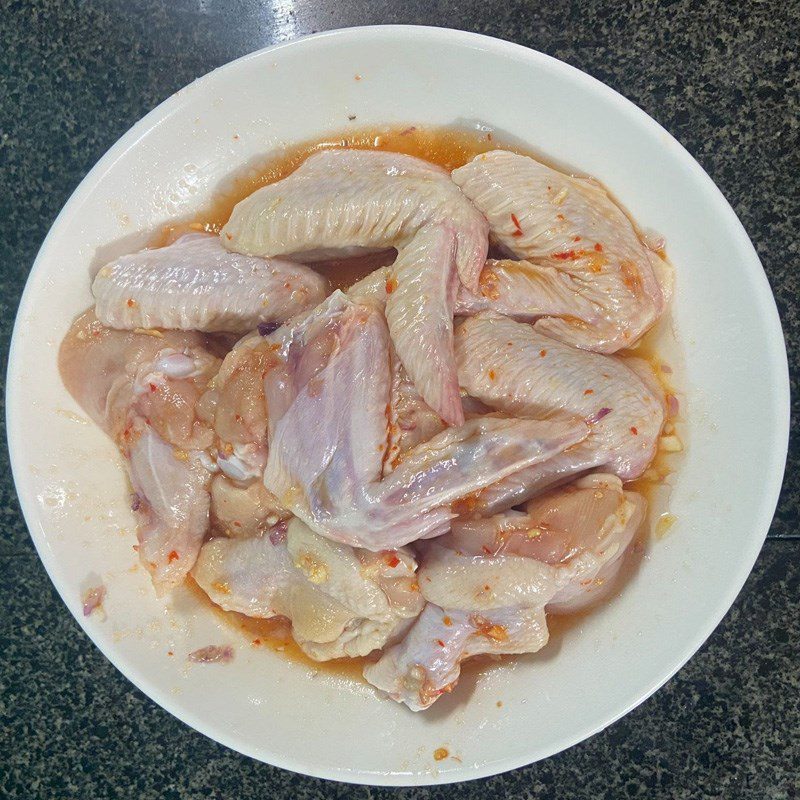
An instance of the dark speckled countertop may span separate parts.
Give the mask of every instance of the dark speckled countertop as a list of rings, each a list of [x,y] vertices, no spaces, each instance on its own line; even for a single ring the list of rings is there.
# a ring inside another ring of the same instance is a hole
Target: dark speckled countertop
[[[800,2],[796,0],[612,2],[604,0],[493,3],[488,0],[382,2],[305,0],[141,0],[0,2],[0,349],[5,357],[17,303],[35,254],[59,209],[91,166],[146,111],[196,77],[248,51],[314,31],[359,24],[412,23],[465,28],[528,45],[585,70],[630,98],[670,130],[699,160],[734,206],[760,253],[782,316],[792,374],[794,436],[800,347],[798,230]],[[793,436],[784,489],[769,538],[739,599],[703,649],[657,694],[606,731],[550,760],[494,778],[453,787],[392,790],[351,787],[298,776],[242,757],[190,730],[141,694],[112,667],[81,632],[51,586],[30,542],[16,499],[4,449],[0,458],[0,797],[29,799],[178,798],[429,798],[743,798],[783,800],[800,796],[800,501],[799,444]]]

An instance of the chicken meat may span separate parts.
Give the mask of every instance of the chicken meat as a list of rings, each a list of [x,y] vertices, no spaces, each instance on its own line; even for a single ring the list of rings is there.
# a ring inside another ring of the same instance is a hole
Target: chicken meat
[[[170,245],[122,256],[99,270],[92,285],[98,319],[108,326],[121,329],[156,328],[244,333],[255,329],[259,323],[281,323],[297,313],[318,304],[327,294],[327,280],[308,267],[279,259],[266,259],[232,253],[223,247],[218,236],[204,233],[193,233],[182,236]]]
[[[353,150],[325,150],[309,157],[297,170],[284,179],[260,189],[238,204],[221,235],[223,245],[236,252],[260,256],[290,255],[301,260],[315,260],[339,252],[352,252],[352,248],[373,249],[397,248],[398,254],[386,282],[386,315],[397,354],[423,397],[449,424],[460,425],[463,419],[452,349],[452,317],[459,283],[476,292],[488,247],[487,221],[466,199],[442,169],[424,161],[396,153]]]
[[[457,312],[468,313],[488,309],[532,322],[541,333],[581,348],[609,353],[634,344],[653,324],[666,308],[672,271],[663,257],[645,244],[628,217],[598,182],[561,173],[530,157],[505,151],[495,151],[479,155],[452,173],[452,179],[488,219],[492,237],[507,253],[521,260],[491,260],[484,266],[478,291],[468,286],[461,294]]]
[[[586,439],[547,462],[543,467],[517,472],[471,500],[471,507],[461,509],[483,515],[512,507],[551,485],[587,471],[601,469],[612,472],[624,480],[633,480],[643,473],[655,455],[664,419],[665,400],[650,366],[639,359],[624,359],[580,350],[544,335],[530,325],[490,312],[481,312],[458,325],[455,337],[455,349],[461,386],[470,395],[502,413],[540,419],[581,418],[590,426],[591,432]]]
[[[531,502],[524,512],[511,512],[488,519],[454,525],[452,533],[426,545],[418,572],[420,590],[428,604],[403,640],[385,650],[379,661],[366,667],[363,674],[372,685],[416,711],[425,709],[456,685],[462,661],[480,654],[502,655],[535,652],[548,643],[547,613],[565,613],[584,609],[614,588],[614,581],[642,519],[646,502],[639,495],[624,491],[617,476],[596,474],[579,479],[576,483]]]
[[[284,358],[265,378],[271,440],[263,482],[280,504],[307,523],[315,532],[341,542],[378,551],[446,532],[453,515],[451,504],[522,469],[545,462],[586,437],[589,429],[580,418],[540,421],[492,415],[474,418],[457,428],[449,428],[404,453],[394,470],[381,480],[387,453],[392,379],[388,331],[383,317],[373,306],[356,304],[337,291],[326,302],[329,309],[337,309],[292,334],[276,332],[292,342],[273,351]],[[273,395],[280,398],[280,404],[268,400]]]
[[[178,585],[193,566],[209,524],[209,453],[214,438],[210,412],[202,402],[207,385],[219,368],[220,360],[214,353],[214,344],[200,333],[169,331],[157,335],[109,329],[100,324],[92,310],[77,319],[60,347],[59,364],[65,386],[90,417],[117,443],[125,459],[134,493],[132,506],[137,518],[140,560],[150,573],[159,595]]]
[[[333,542],[314,534],[301,520],[293,519],[253,537],[244,539],[214,538],[204,545],[193,571],[193,577],[214,602],[223,608],[257,618],[286,617],[291,621],[293,637],[306,654],[316,660],[363,656],[401,636],[421,611],[424,603],[417,586],[415,573],[416,562],[410,553],[402,549],[376,553]]]

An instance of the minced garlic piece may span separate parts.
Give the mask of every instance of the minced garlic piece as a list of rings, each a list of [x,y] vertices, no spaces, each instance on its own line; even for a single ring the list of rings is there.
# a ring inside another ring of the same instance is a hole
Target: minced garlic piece
[[[306,552],[301,554],[295,562],[295,567],[302,571],[310,582],[316,584],[321,584],[328,580],[328,569],[326,565],[320,561],[311,553]]]
[[[683,446],[678,436],[673,434],[674,435],[661,436],[659,443],[659,449],[666,452],[679,452],[683,450]]]
[[[672,527],[677,520],[676,516],[670,513],[664,513],[659,518],[655,527],[655,534],[658,539],[663,538],[671,527]]]

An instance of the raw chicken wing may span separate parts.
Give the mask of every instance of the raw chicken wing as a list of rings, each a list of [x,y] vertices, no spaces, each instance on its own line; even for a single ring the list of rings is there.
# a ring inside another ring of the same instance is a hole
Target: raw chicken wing
[[[111,327],[125,329],[171,328],[184,330],[246,332],[254,329],[260,323],[283,322],[298,312],[317,305],[326,295],[327,280],[307,267],[284,260],[245,256],[227,251],[215,235],[200,233],[183,235],[171,245],[120,257],[99,271],[92,285],[98,320]]]
[[[641,475],[654,457],[664,417],[664,399],[655,393],[657,384],[646,362],[636,361],[636,372],[627,365],[633,361],[578,350],[540,333],[529,325],[489,312],[481,313],[460,323],[456,332],[455,347],[461,387],[472,396],[503,413],[536,418],[579,417],[591,426],[591,434],[585,441],[548,462],[547,468],[518,473],[484,493],[474,505],[481,515],[516,505],[547,486],[573,475],[600,468],[611,471],[624,480],[631,480]],[[647,386],[639,375],[651,375]]]
[[[270,414],[270,424],[274,429],[263,483],[280,504],[305,521],[313,530],[334,540],[374,550],[390,548],[447,531],[452,514],[450,504],[528,466],[545,461],[586,437],[588,430],[583,421],[571,419],[543,422],[490,416],[473,419],[458,428],[450,428],[405,453],[393,472],[381,480],[388,442],[387,411],[391,412],[391,378],[388,334],[382,315],[371,306],[356,305],[337,292],[328,301],[346,304],[339,317],[310,336],[296,336],[297,351],[290,351],[285,362],[267,375],[266,387],[274,380],[283,398],[293,398],[283,416]]]
[[[126,460],[134,492],[133,508],[137,516],[140,560],[149,571],[159,595],[179,584],[193,565],[208,527],[209,507],[208,485],[210,474],[202,465],[208,462],[207,450],[213,443],[213,434],[202,398],[207,384],[221,363],[210,351],[211,344],[200,334],[169,331],[158,335],[112,330],[102,326],[91,311],[78,318],[60,348],[59,365],[66,387],[82,407],[118,444]]]
[[[552,169],[530,157],[503,151],[494,151],[480,155],[451,174],[454,181],[488,219],[493,238],[509,253],[525,261],[489,260],[481,275],[479,291],[462,292],[457,313],[470,313],[487,308],[525,320],[538,320],[535,327],[542,333],[582,348],[610,353],[634,344],[666,309],[670,269],[663,258],[644,245],[629,219],[598,182],[572,177]]]
[[[238,204],[222,233],[223,245],[238,252],[262,256],[289,254],[306,261],[330,256],[333,251],[351,251],[353,247],[373,249],[396,247],[399,254],[386,282],[386,314],[392,338],[401,361],[426,401],[451,425],[463,422],[452,350],[452,326],[453,308],[459,281],[474,291],[489,247],[487,222],[462,195],[444,170],[413,157],[377,151],[329,150],[312,155],[288,178],[262,188]]]
[[[378,662],[365,668],[364,674],[369,682],[415,711],[425,709],[444,693],[452,691],[459,677],[461,661],[476,655],[535,652],[548,642],[545,612],[562,613],[577,611],[596,601],[611,585],[643,516],[644,502],[640,496],[622,491],[622,483],[615,476],[593,475],[530,503],[525,513],[511,512],[493,518],[454,525],[453,532],[428,545],[417,574],[421,591],[428,604],[403,641],[387,649]]]
[[[193,572],[194,578],[214,602],[223,608],[258,618],[284,616],[291,620],[293,636],[303,650],[315,660],[363,656],[401,635],[419,614],[424,603],[418,590],[415,576],[416,562],[404,549],[373,553],[330,541],[315,534],[299,520],[293,519],[250,539],[211,539],[203,548]]]

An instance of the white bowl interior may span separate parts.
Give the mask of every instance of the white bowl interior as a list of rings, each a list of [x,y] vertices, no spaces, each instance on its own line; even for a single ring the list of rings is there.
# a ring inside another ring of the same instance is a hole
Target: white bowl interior
[[[788,425],[788,378],[782,334],[767,281],[747,236],[717,189],[681,146],[640,110],[589,77],[539,53],[475,35],[432,29],[383,27],[323,34],[251,55],[212,73],[176,94],[134,127],[89,174],[55,222],[31,273],[15,328],[8,382],[9,437],[18,492],[37,549],[64,601],[102,651],[149,696],[189,724],[225,744],[261,760],[313,775],[374,784],[435,783],[489,775],[553,754],[611,723],[657,688],[696,650],[727,610],[752,566],[774,511],[785,459]],[[401,123],[471,126],[478,122],[603,180],[642,225],[664,233],[677,278],[672,318],[676,342],[685,363],[687,449],[669,504],[678,521],[667,537],[655,544],[622,594],[560,638],[560,645],[490,672],[423,715],[376,698],[371,688],[290,662],[223,625],[185,590],[158,601],[137,559],[126,481],[115,448],[85,417],[61,384],[56,364],[58,345],[74,317],[91,303],[88,274],[97,249],[113,243],[133,250],[157,225],[205,205],[221,180],[250,160],[278,147],[343,129],[356,114],[355,126]],[[196,647],[226,641],[237,645],[236,659],[226,666],[189,665],[184,656]],[[107,617],[81,617],[81,591],[100,576],[108,586]],[[435,762],[432,752],[442,746],[456,757]]]

